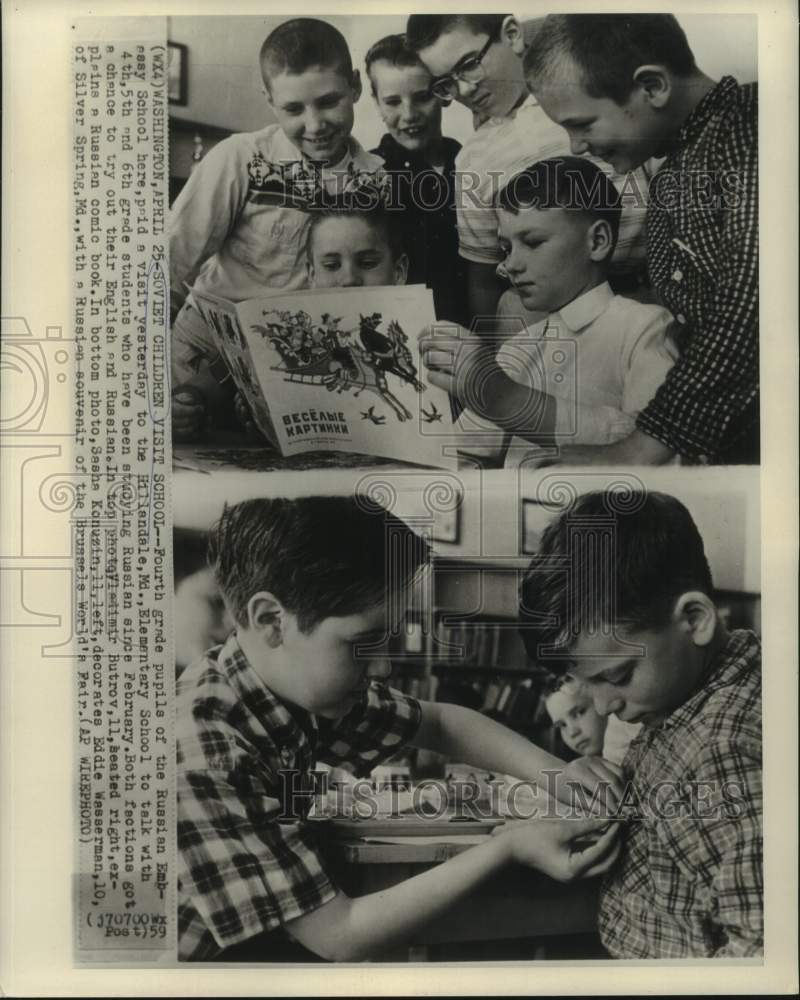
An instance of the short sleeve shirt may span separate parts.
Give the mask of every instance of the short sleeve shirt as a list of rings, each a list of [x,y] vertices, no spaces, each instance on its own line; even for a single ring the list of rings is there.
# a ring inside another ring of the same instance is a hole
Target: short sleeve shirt
[[[320,719],[280,701],[252,668],[234,635],[184,671],[179,682],[177,705],[177,750],[179,890],[179,957],[183,960],[208,960],[228,947],[277,928],[333,899],[337,891],[326,872],[313,829],[301,818],[310,801],[310,773],[316,760],[349,765],[362,776],[410,741],[420,726],[420,703],[381,684],[371,683],[362,702],[336,723]]]

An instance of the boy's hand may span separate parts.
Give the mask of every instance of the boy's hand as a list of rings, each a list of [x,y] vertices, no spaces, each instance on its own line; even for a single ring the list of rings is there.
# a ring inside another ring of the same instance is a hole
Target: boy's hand
[[[194,440],[206,424],[208,409],[205,398],[200,390],[193,386],[179,385],[172,390],[171,403],[172,438],[177,442],[186,442]]]
[[[620,848],[619,836],[621,824],[608,822],[600,819],[570,820],[558,819],[536,819],[507,823],[495,831],[494,836],[508,838],[507,844],[514,862],[536,868],[558,881],[567,882],[580,877],[593,877],[603,873],[616,861]]]
[[[423,328],[419,336],[420,357],[423,365],[429,370],[429,382],[455,396],[464,405],[481,413],[481,386],[487,376],[499,371],[495,358],[498,344],[489,339],[477,337],[458,324],[438,324]]]
[[[566,765],[557,782],[557,796],[560,801],[567,803],[574,801],[578,804],[586,800],[593,815],[603,815],[616,812],[624,793],[625,783],[625,775],[621,767],[602,758],[589,756],[579,758]],[[588,794],[582,798],[579,791],[571,791],[569,787],[570,783],[580,785]]]
[[[263,437],[253,419],[249,405],[244,397],[241,393],[237,392],[234,398],[234,407],[235,415],[237,420],[244,430],[249,440],[263,442]]]

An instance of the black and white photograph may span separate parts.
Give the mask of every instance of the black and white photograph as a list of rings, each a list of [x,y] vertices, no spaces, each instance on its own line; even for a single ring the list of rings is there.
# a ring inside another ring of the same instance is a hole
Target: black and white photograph
[[[798,989],[797,880],[798,313],[796,4],[728,1],[526,6],[508,13],[467,5],[287,6],[174,0],[156,10],[121,0],[23,0],[3,12],[4,143],[0,591],[0,992],[13,996],[791,995]]]
[[[175,599],[182,646],[176,647],[180,960],[188,962],[502,961],[759,957],[763,947],[760,588],[758,475],[751,471],[734,490],[707,473],[691,477],[551,473],[525,479],[516,496],[514,475],[459,492],[434,477],[424,495],[401,471],[363,476],[356,491],[324,496],[264,496],[275,477],[217,473],[199,498],[191,473],[175,484]],[[433,541],[433,521],[448,508],[459,508],[465,536],[460,544]],[[518,512],[523,505],[538,511],[539,541],[524,556]]]

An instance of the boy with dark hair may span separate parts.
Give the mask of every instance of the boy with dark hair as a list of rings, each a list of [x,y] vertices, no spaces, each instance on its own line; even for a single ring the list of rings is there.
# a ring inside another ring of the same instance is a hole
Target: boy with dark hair
[[[249,500],[225,510],[211,537],[211,557],[218,583],[236,624],[236,632],[181,674],[177,704],[179,895],[179,956],[185,960],[240,957],[244,945],[251,960],[284,960],[291,949],[333,960],[359,960],[403,943],[419,928],[511,861],[528,864],[563,880],[604,871],[615,858],[615,823],[602,833],[605,820],[540,820],[515,825],[439,866],[380,893],[349,899],[330,879],[317,837],[303,817],[311,798],[310,773],[315,761],[349,765],[361,777],[409,743],[490,770],[543,782],[542,769],[556,768],[562,793],[571,779],[594,791],[598,779],[618,783],[618,771],[566,765],[483,715],[459,706],[417,701],[386,686],[391,669],[385,644],[404,616],[407,590],[430,556],[427,543],[375,502],[363,497],[307,497],[299,499]]]
[[[667,310],[615,295],[608,283],[608,268],[617,237],[621,203],[614,185],[595,163],[583,158],[562,157],[536,162],[509,180],[496,199],[503,267],[527,311],[546,317],[503,343],[498,350],[497,338],[471,336],[458,328],[448,336],[439,325],[420,342],[423,363],[429,368],[431,382],[454,394],[464,406],[513,435],[506,458],[506,466],[534,465],[553,456],[540,446],[562,445],[565,440],[587,443],[609,442],[628,435],[634,426],[635,414],[648,403],[678,354],[669,336],[670,316]]]
[[[644,726],[622,762],[629,784],[622,802],[637,812],[625,832],[621,860],[605,881],[598,925],[605,947],[618,959],[760,956],[763,946],[760,641],[747,630],[728,632],[714,604],[712,580],[701,537],[687,509],[673,497],[657,493],[607,491],[580,496],[545,532],[521,587],[520,618],[522,636],[530,657],[587,684],[598,712]]]
[[[667,157],[652,181],[647,219],[648,269],[654,289],[685,330],[683,356],[649,406],[639,415],[634,433],[607,449],[582,449],[566,456],[577,463],[661,463],[676,453],[697,462],[758,462],[759,452],[758,223],[757,158],[757,84],[738,85],[731,76],[716,82],[698,69],[681,27],[672,15],[614,15],[552,15],[546,18],[524,60],[528,83],[544,111],[569,132],[573,152],[597,155],[618,170],[631,170],[654,156]]]
[[[466,286],[463,260],[459,257],[455,203],[455,159],[461,147],[456,140],[442,135],[442,104],[430,90],[430,74],[415,52],[408,48],[403,35],[385,36],[371,46],[365,57],[366,69],[377,108],[387,128],[374,152],[382,158],[392,186],[391,204],[404,228],[410,264],[409,284],[424,283],[433,290],[436,318],[456,322],[466,322]]]
[[[457,100],[471,110],[479,124],[458,155],[456,164],[459,252],[467,262],[470,320],[495,317],[504,285],[497,271],[503,257],[499,249],[494,197],[513,175],[535,161],[569,154],[569,141],[566,132],[549,120],[527,89],[522,64],[527,41],[522,24],[511,14],[485,15],[452,14],[444,15],[412,15],[407,22],[407,41],[433,75],[432,91],[444,101]],[[627,277],[642,267],[644,260],[643,228],[647,183],[643,173],[637,178],[614,178],[620,187],[630,187],[631,198],[625,201],[621,235],[615,249],[614,270]],[[500,311],[533,320],[510,291]]]
[[[361,93],[360,73],[353,69],[347,42],[335,27],[315,18],[294,18],[280,25],[264,40],[260,61],[266,96],[277,123],[253,133],[234,135],[215,146],[194,171],[173,206],[170,219],[170,257],[173,310],[183,301],[185,285],[238,303],[274,288],[289,291],[307,286],[305,251],[311,209],[343,203],[374,204],[385,195],[386,176],[379,158],[364,151],[351,135],[355,104]],[[189,294],[173,324],[172,351],[173,424],[176,434],[191,438],[208,413],[224,412],[230,401],[224,382],[229,374],[212,335]],[[192,387],[191,404],[181,405],[187,387]]]

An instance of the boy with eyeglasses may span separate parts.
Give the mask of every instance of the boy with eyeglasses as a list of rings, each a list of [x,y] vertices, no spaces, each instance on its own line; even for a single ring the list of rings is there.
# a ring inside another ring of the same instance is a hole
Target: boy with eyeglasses
[[[412,15],[407,22],[406,41],[433,75],[432,90],[445,103],[455,99],[469,108],[480,123],[456,159],[456,199],[460,255],[467,261],[468,304],[471,318],[495,316],[505,286],[497,267],[502,262],[494,197],[510,178],[537,160],[570,155],[567,131],[550,121],[526,87],[522,58],[527,47],[524,28],[513,15],[495,14],[473,15],[451,14],[443,15]],[[630,294],[631,275],[644,267],[643,219],[646,206],[647,180],[642,170],[627,179],[612,174],[610,166],[604,168],[619,186],[623,184],[632,197],[625,199],[620,235],[614,254],[613,273],[625,273],[628,280],[614,290]],[[525,310],[518,297],[514,296],[514,312],[529,323],[539,317]]]

